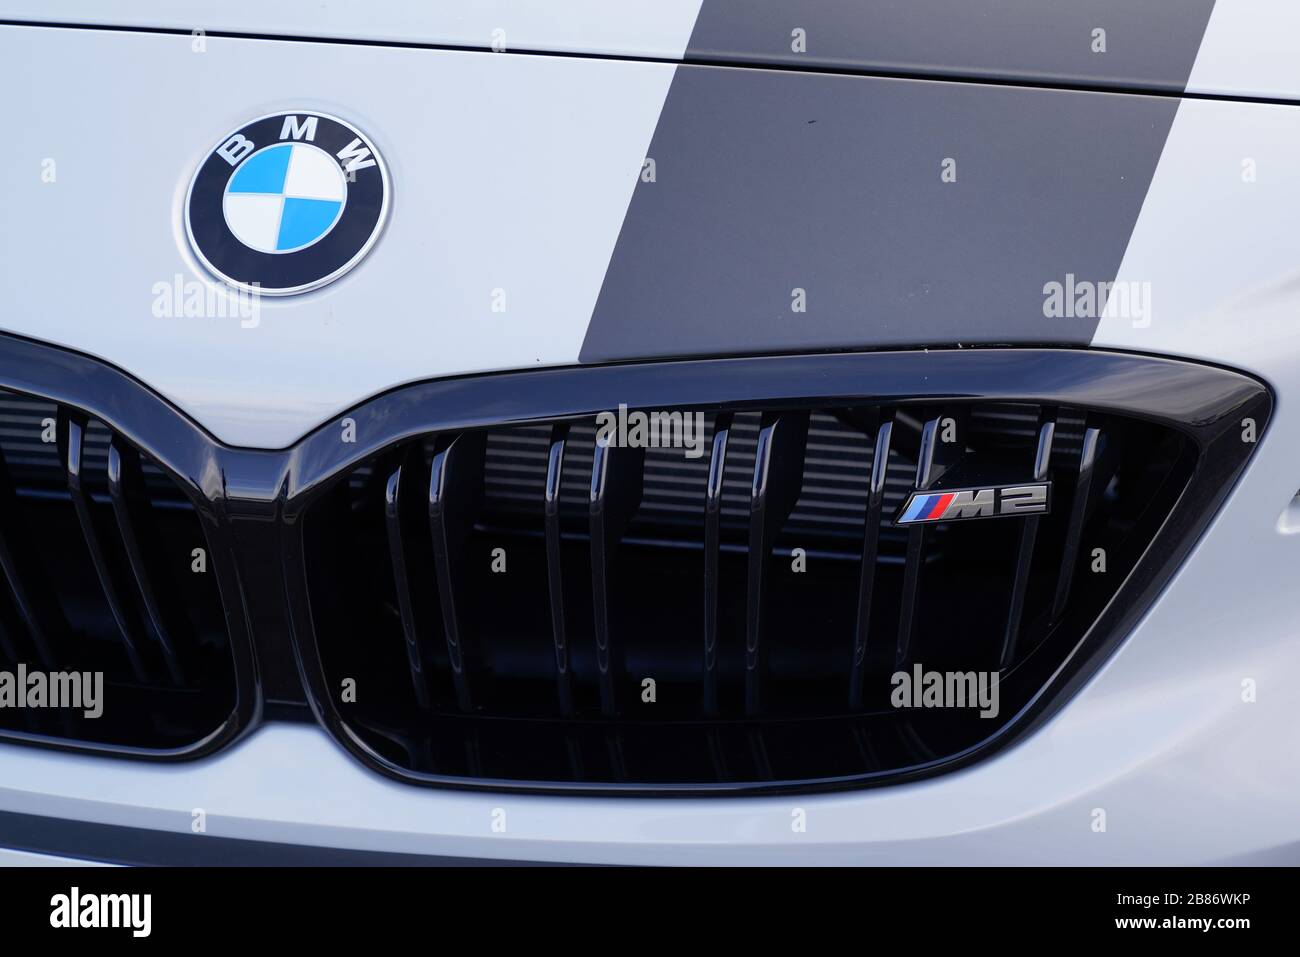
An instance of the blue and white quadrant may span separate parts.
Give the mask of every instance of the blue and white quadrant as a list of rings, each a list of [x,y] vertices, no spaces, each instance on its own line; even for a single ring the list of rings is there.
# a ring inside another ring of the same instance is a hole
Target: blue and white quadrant
[[[234,171],[226,186],[223,203],[225,221],[232,232],[244,245],[264,253],[287,253],[309,246],[327,235],[338,221],[346,201],[347,184],[341,166],[327,153],[309,143],[276,144],[256,152]]]

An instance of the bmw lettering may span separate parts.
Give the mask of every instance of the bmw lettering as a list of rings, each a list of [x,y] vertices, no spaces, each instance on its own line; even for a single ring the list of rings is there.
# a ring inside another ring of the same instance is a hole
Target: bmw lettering
[[[196,255],[213,275],[233,286],[270,295],[288,295],[316,289],[344,275],[366,255],[377,238],[387,214],[389,190],[387,170],[377,150],[364,134],[342,120],[324,114],[300,112],[264,116],[227,135],[206,155],[192,179],[185,207],[186,229]]]

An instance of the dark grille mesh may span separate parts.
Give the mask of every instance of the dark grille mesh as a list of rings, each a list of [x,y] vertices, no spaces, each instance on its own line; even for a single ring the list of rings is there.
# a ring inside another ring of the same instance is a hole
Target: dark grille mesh
[[[190,501],[161,469],[100,423],[51,402],[12,393],[0,393],[0,565],[0,671],[102,673],[102,715],[89,719],[77,708],[0,708],[0,730],[134,749],[165,751],[188,747],[213,732],[231,714],[235,698],[233,666],[219,595],[212,570],[193,572],[193,549],[209,547]]]
[[[441,777],[573,784],[680,785],[829,780],[917,767],[974,745],[1029,698],[1091,623],[1151,538],[1192,471],[1191,443],[1179,434],[1130,418],[1035,405],[951,402],[922,405],[749,410],[731,415],[706,410],[702,455],[692,459],[681,448],[597,449],[593,419],[426,437],[362,464],[307,512],[305,544],[317,643],[329,685],[352,677],[363,690],[346,720],[371,748],[402,769]],[[926,471],[929,489],[1030,481],[1044,454],[1053,505],[1047,515],[900,527],[894,519]],[[895,707],[892,676],[918,665],[929,670],[998,674],[1001,717],[980,718],[975,710]],[[709,519],[710,468],[722,474],[715,527]],[[888,455],[873,505],[872,486],[877,447]],[[1105,550],[1106,571],[1092,572],[1093,549]],[[938,438],[950,423],[956,441]]]

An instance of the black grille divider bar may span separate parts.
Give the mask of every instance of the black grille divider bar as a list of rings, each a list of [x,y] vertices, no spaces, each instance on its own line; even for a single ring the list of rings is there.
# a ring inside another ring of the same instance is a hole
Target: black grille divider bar
[[[1063,613],[1068,599],[1078,554],[1091,491],[1092,480],[1102,436],[1099,428],[1087,427],[1084,432],[1080,453],[1080,458],[1060,572],[1054,598],[1051,617],[1053,621],[1059,620]]]
[[[469,635],[456,599],[467,560],[464,551],[478,514],[482,496],[482,482],[486,435],[480,432],[461,433],[436,448],[432,462],[428,495],[428,514],[445,638],[457,704],[461,712],[473,711],[469,665],[470,656]]]
[[[853,648],[849,684],[849,710],[859,710],[862,706],[867,643],[870,635],[871,617],[881,525],[884,519],[883,510],[889,457],[893,427],[892,414],[882,412],[877,423],[864,525],[864,532]]]
[[[432,700],[414,608],[414,601],[407,556],[408,549],[411,545],[409,509],[406,505],[410,494],[403,489],[413,484],[409,478],[417,466],[413,455],[409,454],[390,473],[385,484],[385,519],[389,551],[401,623],[415,698],[421,707],[431,707]]]
[[[141,602],[158,643],[170,679],[175,686],[182,686],[184,679],[182,665],[171,635],[171,623],[178,620],[177,613],[162,604],[171,596],[161,597],[153,585],[155,574],[148,564],[150,556],[157,556],[157,549],[149,540],[148,504],[139,457],[135,451],[111,439],[107,451],[107,482],[118,529]]]
[[[764,413],[760,424],[750,497],[750,518],[746,610],[745,707],[746,715],[757,716],[763,709],[762,686],[771,637],[764,640],[764,606],[767,593],[764,584],[776,537],[795,506],[800,492],[809,425],[808,412]]]
[[[64,439],[63,454],[68,487],[91,559],[106,600],[119,631],[121,643],[135,677],[142,682],[148,681],[148,675],[137,642],[139,627],[134,614],[129,610],[116,578],[115,568],[105,553],[83,472],[84,450],[84,423],[60,410],[60,436]]]
[[[1008,669],[1014,660],[1020,634],[1034,551],[1041,518],[1037,514],[1022,518],[1021,535],[1016,559],[1004,637],[999,659],[1000,670]],[[1032,475],[1034,482],[1045,482],[1048,478],[1056,425],[1055,418],[1050,415],[1039,424]]]
[[[623,671],[623,657],[611,634],[610,615],[612,560],[620,538],[642,500],[645,451],[644,447],[630,448],[611,445],[598,439],[594,447],[589,503],[592,576],[596,655],[602,713],[611,718],[618,712],[616,681]]]
[[[574,714],[575,706],[564,609],[561,543],[561,495],[564,458],[569,429],[567,421],[555,425],[551,432],[544,492],[544,517],[549,597],[556,670],[556,685],[561,714],[568,716]]]
[[[900,602],[900,609],[895,656],[895,667],[900,670],[908,658],[928,529],[924,523],[914,525],[908,529],[904,574]],[[941,418],[935,417],[927,420],[923,426],[913,488],[917,492],[926,491],[933,482],[936,451]]]
[[[720,412],[715,417],[706,490],[704,526],[704,594],[702,708],[705,715],[711,717],[718,715],[718,677],[717,673],[719,638],[719,606],[722,499],[726,458],[733,415],[729,412]],[[711,742],[711,751],[715,765],[726,767],[716,736]]]

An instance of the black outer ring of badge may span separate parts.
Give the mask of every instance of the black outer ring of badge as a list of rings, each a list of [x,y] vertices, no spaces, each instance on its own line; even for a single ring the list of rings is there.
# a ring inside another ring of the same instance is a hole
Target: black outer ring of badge
[[[377,239],[387,214],[389,191],[387,169],[376,147],[363,133],[338,118],[315,111],[287,111],[264,116],[224,135],[210,150],[192,178],[185,206],[186,228],[192,248],[208,270],[233,287],[266,295],[290,295],[318,288],[344,275],[366,255]],[[227,227],[223,210],[224,191],[231,176],[258,150],[279,143],[311,143],[337,158],[337,153],[358,137],[377,165],[355,171],[355,181],[347,181],[347,198],[340,219],[326,236],[297,252],[265,253],[246,247]],[[215,151],[237,133],[254,142],[255,148],[234,168]],[[312,116],[318,119],[315,139],[279,139],[285,118],[293,115],[301,122]]]

